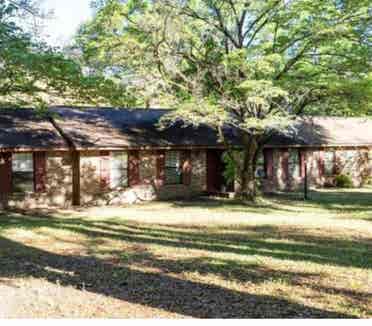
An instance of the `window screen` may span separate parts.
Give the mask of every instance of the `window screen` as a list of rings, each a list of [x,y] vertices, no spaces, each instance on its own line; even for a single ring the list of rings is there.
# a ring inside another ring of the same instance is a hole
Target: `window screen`
[[[13,192],[19,193],[30,192],[34,192],[34,172],[33,153],[18,153],[13,155],[12,160],[12,178]]]
[[[128,185],[128,154],[125,152],[114,152],[111,156],[111,172],[110,170],[111,187],[114,188],[127,187]]]
[[[166,184],[180,184],[182,181],[181,160],[180,157],[181,157],[180,152],[174,151],[168,151],[170,152],[166,152],[165,159],[165,180]]]
[[[300,166],[299,151],[297,150],[290,150],[289,153],[288,163],[288,167],[289,175],[292,177],[299,177],[300,173]]]
[[[335,153],[331,151],[327,151],[325,152],[324,153],[324,172],[326,176],[330,176],[334,174],[334,157]]]
[[[259,153],[257,158],[256,165],[256,171],[255,173],[257,178],[265,178],[266,176],[265,167],[264,156],[262,152],[260,153]]]
[[[343,172],[346,173],[353,173],[354,170],[355,172],[357,161],[358,163],[358,153],[357,151],[349,150],[344,152],[344,157]]]

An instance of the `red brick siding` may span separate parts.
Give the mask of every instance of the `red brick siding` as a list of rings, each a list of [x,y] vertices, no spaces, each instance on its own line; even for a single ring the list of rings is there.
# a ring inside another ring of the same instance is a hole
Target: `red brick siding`
[[[319,177],[322,178],[325,174],[325,168],[324,159],[324,155],[323,151],[320,151],[318,154],[318,167]]]
[[[100,176],[101,188],[104,190],[109,189],[110,185],[110,152],[106,151],[101,151],[100,154]]]
[[[281,164],[283,175],[283,181],[288,182],[289,180],[289,164],[288,166],[289,160],[289,153],[287,150],[283,150],[282,153],[282,159]]]
[[[182,152],[182,183],[187,186],[189,186],[191,183],[192,169],[191,156],[191,152],[190,150],[186,150]]]
[[[300,177],[305,177],[306,160],[306,152],[305,150],[301,150],[299,151],[300,161],[299,159],[300,163]]]
[[[46,152],[35,152],[33,156],[34,156],[34,176],[35,192],[38,193],[42,193],[46,191],[46,173],[47,175],[46,166]]]
[[[265,149],[264,152],[264,159],[266,175],[267,179],[272,179],[274,174],[274,167],[273,150],[271,149]]]
[[[338,158],[337,151],[334,151],[333,156],[333,174],[335,175],[339,173],[338,164]]]
[[[156,186],[159,187],[163,186],[165,183],[165,151],[157,151],[156,154]]]
[[[140,160],[139,151],[129,151],[128,160],[128,171],[129,187],[134,186],[139,184],[140,182]]]

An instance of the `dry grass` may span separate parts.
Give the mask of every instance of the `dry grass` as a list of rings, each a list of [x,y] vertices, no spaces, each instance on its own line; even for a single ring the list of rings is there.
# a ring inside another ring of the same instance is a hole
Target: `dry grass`
[[[12,212],[0,215],[0,317],[240,317],[372,317],[372,189],[353,191],[312,193],[313,201],[305,202],[284,196],[267,198],[255,205],[245,205],[225,200],[204,200],[192,202],[155,203],[124,208],[84,209],[78,211]]]

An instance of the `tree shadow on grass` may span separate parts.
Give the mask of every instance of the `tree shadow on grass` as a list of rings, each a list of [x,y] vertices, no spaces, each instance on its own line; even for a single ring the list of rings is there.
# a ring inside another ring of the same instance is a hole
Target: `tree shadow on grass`
[[[97,221],[89,223],[91,230],[83,230],[87,235],[106,236],[130,242],[152,243],[167,246],[245,255],[258,255],[280,259],[298,261],[304,261],[337,266],[364,268],[372,268],[372,239],[342,239],[306,234],[303,230],[294,228],[278,227],[270,225],[262,226],[245,226],[237,227],[229,226],[229,232],[227,233],[220,229],[211,229],[200,227],[186,228],[182,225],[149,225],[126,221],[119,223],[111,221]],[[80,232],[75,228],[74,231]]]
[[[310,288],[319,293],[330,295],[340,295],[346,298],[354,307],[358,305],[368,307],[372,302],[372,287],[363,292],[346,288],[334,287],[322,284],[321,280],[322,275],[318,273],[287,271],[289,270],[275,270],[268,267],[255,263],[229,259],[224,259],[213,257],[200,257],[181,259],[167,259],[155,257],[150,253],[142,248],[135,248],[133,253],[125,253],[125,259],[128,264],[133,264],[145,267],[155,268],[166,273],[179,273],[196,272],[201,275],[212,275],[221,277],[227,281],[237,281],[241,283],[252,283],[256,285],[263,283],[274,281],[279,281],[292,286],[297,286],[303,288]],[[120,256],[121,252],[116,252],[116,256]],[[115,251],[109,253],[115,256]]]
[[[207,197],[202,197],[191,200],[180,200],[172,202],[172,206],[176,208],[191,208],[214,209],[228,209],[229,212],[242,213],[252,213],[266,215],[270,214],[274,212],[293,212],[293,210],[282,207],[278,205],[266,203],[263,204],[259,203],[250,203],[248,204],[239,200],[219,198],[218,199]]]
[[[106,253],[98,247],[103,240],[118,240],[139,248],[130,253],[114,249],[109,252],[110,256],[117,257],[125,256],[129,263],[122,265],[122,258],[119,265],[91,257],[67,256],[54,254],[5,239],[0,244],[0,252],[2,264],[0,276],[18,277],[17,275],[40,277],[55,281],[61,277],[65,280],[65,284],[78,286],[84,283],[90,291],[105,294],[132,302],[146,304],[150,297],[154,297],[155,301],[147,305],[195,317],[276,317],[307,316],[305,311],[308,307],[300,307],[298,314],[292,311],[292,303],[270,296],[263,297],[229,290],[217,286],[200,284],[196,282],[182,280],[166,274],[173,273],[196,272],[200,274],[212,274],[231,281],[258,283],[273,280],[282,280],[291,285],[311,287],[320,292],[338,294],[348,298],[357,304],[367,305],[368,295],[364,292],[322,286],[316,282],[320,275],[305,273],[301,274],[288,271],[277,271],[237,260],[205,257],[172,260],[155,257],[142,249],[149,245],[162,245],[166,251],[181,248],[250,256],[261,256],[285,260],[321,263],[325,265],[365,268],[372,268],[372,239],[342,239],[320,235],[306,234],[302,229],[280,226],[267,225],[259,226],[230,226],[227,233],[222,227],[186,227],[182,225],[144,224],[117,218],[107,220],[92,220],[81,218],[68,218],[49,215],[40,216],[36,211],[34,216],[11,213],[0,216],[0,231],[8,228],[15,229],[34,229],[45,228],[51,230],[35,230],[35,232],[46,232],[49,237],[53,236],[53,230],[65,230],[84,236],[84,241],[92,245],[92,252]],[[245,310],[238,304],[228,309],[221,306],[237,299],[253,303]],[[160,273],[148,273],[135,271],[130,268],[132,262],[145,268],[155,268]],[[199,295],[203,300],[198,309],[192,306],[192,296],[195,300]],[[174,294],[184,296],[184,301],[173,296],[164,286],[175,290]],[[144,292],[146,296],[142,299],[133,296],[132,291]],[[310,316],[329,316],[327,311],[324,315],[319,315],[320,311],[311,311]],[[209,298],[209,295],[224,296],[224,300]],[[193,307],[172,307],[172,302]],[[51,269],[61,269],[62,273],[51,272]],[[151,283],[150,289],[145,289],[146,281]],[[281,306],[285,303],[291,309],[287,310]],[[86,263],[88,267],[84,269],[80,266]],[[269,306],[264,301],[270,302]]]
[[[311,208],[315,206],[325,209],[331,212],[337,212],[341,211],[344,213],[351,213],[362,212],[360,213],[372,212],[372,188],[365,188],[364,191],[352,190],[329,189],[326,191],[313,190],[309,191],[309,200],[305,201],[303,199],[303,193],[280,193],[268,195],[266,196],[279,206],[282,204],[293,205],[304,208]]]
[[[372,239],[342,239],[311,235],[306,234],[303,230],[297,229],[272,226],[245,226],[237,228],[229,227],[229,234],[223,231],[200,227],[186,230],[184,226],[170,225],[147,225],[123,220],[119,223],[111,220],[91,221],[80,218],[55,218],[51,216],[41,216],[8,215],[8,218],[0,219],[0,230],[6,228],[34,228],[43,227],[66,230],[95,239],[101,238],[151,245],[155,244],[173,248],[182,248],[236,254],[250,256],[256,255],[284,260],[313,262],[319,264],[372,269]]]
[[[350,213],[348,218],[372,221],[372,217],[366,215],[370,211],[372,216],[372,187],[359,190],[357,189],[352,190],[344,189],[329,189],[326,191],[313,190],[309,191],[309,199],[304,202],[304,194],[300,192],[277,193],[267,194],[264,197],[267,201],[254,203],[248,203],[233,199],[219,198],[219,199],[207,197],[197,198],[193,200],[185,201],[180,200],[172,202],[172,206],[178,208],[186,208],[215,209],[228,210],[228,212],[267,215],[275,213],[296,213],[301,210],[319,208],[335,213],[342,212],[343,214]]]
[[[88,291],[108,296],[129,302],[160,309],[178,314],[200,318],[285,318],[305,317],[320,318],[350,318],[355,316],[328,311],[307,306],[287,300],[265,295],[255,295],[228,289],[214,285],[200,283],[170,276],[163,272],[143,272],[131,269],[127,266],[116,266],[93,257],[71,256],[56,254],[22,244],[0,236],[1,260],[0,277],[6,278],[31,277],[45,279],[51,282],[80,288],[84,287]]]

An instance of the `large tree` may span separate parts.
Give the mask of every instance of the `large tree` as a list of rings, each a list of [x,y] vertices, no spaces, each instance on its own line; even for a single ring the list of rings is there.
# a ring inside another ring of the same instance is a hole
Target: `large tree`
[[[85,61],[92,69],[103,74],[109,71],[119,81],[126,81],[147,106],[154,97],[157,103],[164,103],[177,109],[168,115],[163,122],[168,125],[180,119],[194,125],[202,123],[212,126],[219,133],[220,139],[229,148],[230,158],[236,167],[240,185],[238,193],[245,198],[254,198],[256,193],[255,178],[255,164],[259,152],[272,135],[287,128],[295,115],[316,114],[351,115],[372,113],[370,101],[372,97],[371,52],[371,9],[369,0],[192,0],[164,0],[160,1],[140,0],[102,0],[96,2],[97,10],[96,17],[82,28],[77,38],[77,45],[82,49]],[[244,145],[242,155],[234,155],[225,133],[229,126],[236,129]]]
[[[84,74],[81,66],[77,61],[67,57],[60,49],[53,48],[44,43],[38,35],[40,24],[45,17],[43,13],[38,9],[36,2],[29,0],[6,0],[0,2],[0,106],[42,105],[55,103],[107,103],[121,105],[130,103],[130,98],[122,84],[118,84],[103,76]]]

